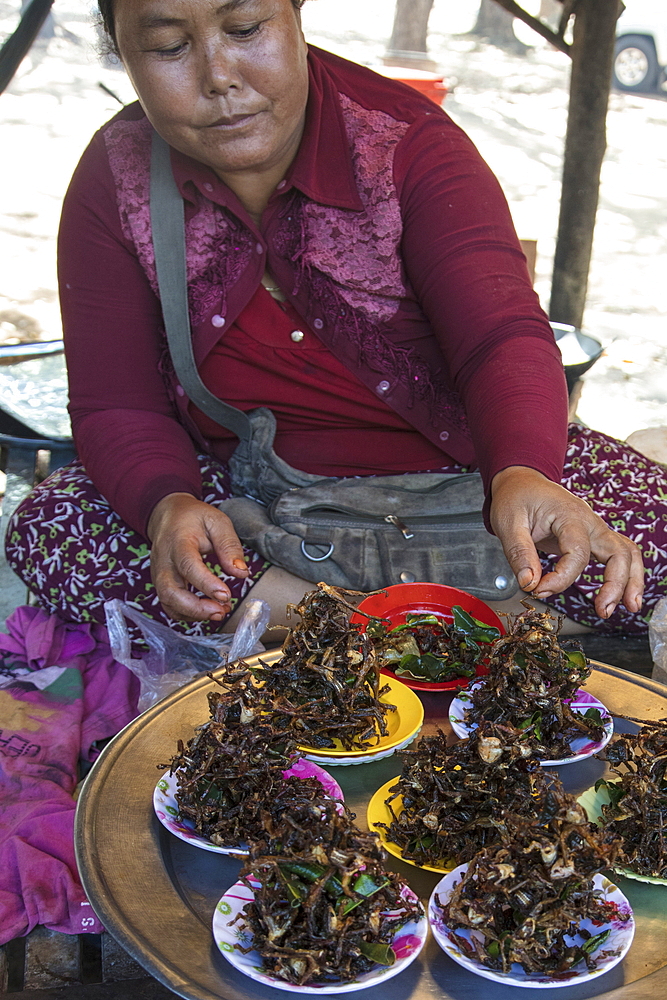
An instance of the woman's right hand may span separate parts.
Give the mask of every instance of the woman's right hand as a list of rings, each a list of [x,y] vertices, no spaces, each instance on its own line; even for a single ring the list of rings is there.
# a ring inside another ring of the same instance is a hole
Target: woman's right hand
[[[148,536],[151,543],[151,575],[159,600],[168,615],[175,620],[220,621],[231,612],[231,593],[226,583],[209,570],[204,562],[205,555],[213,563],[218,563],[226,574],[242,579],[247,577],[248,573],[242,547],[229,517],[214,507],[186,493],[173,493],[163,498],[153,509],[148,525]],[[190,590],[190,585],[206,596],[198,596]]]

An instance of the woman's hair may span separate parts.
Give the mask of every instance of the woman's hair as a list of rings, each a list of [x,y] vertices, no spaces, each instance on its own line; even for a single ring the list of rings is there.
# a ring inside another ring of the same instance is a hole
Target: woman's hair
[[[103,32],[102,49],[102,53],[106,55],[114,55],[119,57],[115,30],[114,9],[114,0],[98,0],[99,16],[98,23]],[[290,0],[296,9],[301,9],[306,0]]]

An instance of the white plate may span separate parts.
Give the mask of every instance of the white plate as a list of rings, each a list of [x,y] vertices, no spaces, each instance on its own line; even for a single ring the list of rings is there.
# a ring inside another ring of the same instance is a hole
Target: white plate
[[[467,869],[467,865],[461,865],[448,874],[439,882],[430,898],[428,912],[430,926],[436,940],[448,956],[460,965],[479,976],[497,982],[521,987],[538,988],[566,987],[583,981],[587,982],[604,974],[622,961],[633,940],[635,924],[629,902],[620,890],[604,876],[598,874],[594,878],[594,888],[602,890],[604,901],[616,904],[620,912],[632,914],[626,922],[615,920],[606,925],[593,924],[590,920],[584,920],[581,926],[595,935],[611,927],[611,934],[592,955],[597,961],[597,969],[589,970],[584,962],[559,976],[544,976],[526,973],[521,965],[515,963],[508,974],[490,969],[462,952],[452,932],[444,923],[441,909],[435,901],[436,893],[445,904],[449,899],[455,886]],[[471,932],[466,929],[458,929],[459,936],[471,941]]]
[[[599,700],[581,688],[576,692],[574,700],[569,704],[572,710],[582,715],[590,708],[598,708],[604,720],[604,735],[602,740],[595,742],[585,737],[575,738],[570,744],[572,755],[561,759],[539,761],[544,766],[551,766],[567,764],[587,758],[598,752],[608,744],[614,732],[613,720],[609,712]],[[467,738],[477,725],[470,726],[465,721],[465,711],[470,707],[470,697],[463,691],[451,701],[449,712],[449,720],[453,730],[461,738]],[[466,690],[482,686],[479,682]]]
[[[153,793],[153,805],[157,817],[164,827],[181,840],[208,851],[221,854],[247,855],[248,851],[243,846],[223,847],[216,845],[196,832],[192,821],[188,818],[181,818],[176,796],[178,786],[176,774],[167,773],[159,779]],[[289,769],[283,772],[284,777],[295,775],[300,778],[315,777],[320,781],[324,790],[330,797],[343,801],[344,795],[338,783],[321,767],[306,760],[299,760]]]
[[[374,762],[387,757],[403,749],[412,743],[420,733],[421,726],[415,733],[411,735],[404,741],[398,745],[385,750],[381,750],[373,754],[369,754],[361,757],[325,757],[327,756],[305,754],[305,759],[327,767],[334,766],[346,766],[362,764]]]
[[[304,986],[295,985],[269,975],[263,971],[261,955],[253,950],[245,954],[233,946],[238,943],[247,949],[252,943],[253,937],[241,915],[231,927],[230,923],[242,911],[246,903],[254,898],[253,890],[241,882],[237,882],[224,895],[218,903],[213,918],[213,932],[215,943],[226,959],[237,969],[254,980],[272,987],[296,993],[344,993],[356,991],[375,985],[397,975],[413,962],[423,947],[428,935],[428,923],[424,913],[420,920],[407,923],[400,928],[392,942],[398,958],[393,966],[377,966],[355,981]],[[406,885],[404,890],[412,901],[418,898]]]

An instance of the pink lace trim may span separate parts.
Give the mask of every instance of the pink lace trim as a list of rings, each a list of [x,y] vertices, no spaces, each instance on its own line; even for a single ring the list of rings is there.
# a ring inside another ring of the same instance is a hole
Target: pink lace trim
[[[364,213],[314,203],[296,191],[285,207],[275,239],[276,251],[297,266],[292,294],[297,295],[303,283],[333,328],[332,346],[342,337],[356,345],[358,363],[408,388],[410,409],[419,401],[427,405],[433,424],[446,418],[465,432],[467,424],[461,398],[437,379],[419,352],[393,343],[389,324],[406,292],[400,249],[402,219],[393,174],[395,148],[409,126],[381,112],[367,110],[340,93],[351,150],[354,173]]]
[[[193,324],[198,324],[215,309],[225,314],[227,289],[238,280],[250,260],[254,244],[251,234],[219,206],[204,198],[195,190],[196,210],[186,224],[186,254],[189,302]],[[123,233],[135,246],[139,260],[156,294],[157,284],[150,218],[150,160],[152,127],[147,119],[132,122],[120,121],[109,126],[104,134],[110,165],[116,186],[118,208]]]
[[[411,410],[417,401],[426,405],[433,426],[443,420],[448,420],[465,432],[467,428],[467,421],[461,397],[454,391],[446,388],[442,381],[436,378],[437,372],[432,372],[422,355],[413,348],[406,348],[392,342],[382,324],[376,323],[360,309],[356,310],[345,300],[339,287],[326,275],[316,272],[310,275],[309,287],[313,298],[319,302],[322,313],[330,318],[333,329],[332,347],[341,336],[352,342],[356,347],[359,366],[380,373],[392,383],[398,383],[408,389],[408,406]]]
[[[405,291],[402,265],[399,250],[402,231],[400,204],[393,177],[394,149],[409,127],[408,123],[397,121],[383,112],[365,109],[343,94],[339,94],[349,141],[357,189],[364,207],[363,213],[307,202],[304,209],[307,246],[304,256],[304,266],[315,268],[328,275],[339,285],[341,294],[351,306],[378,320],[388,320],[394,314]]]
[[[303,270],[315,269],[331,277],[350,306],[381,322],[393,316],[405,291],[399,250],[402,228],[400,205],[393,178],[394,149],[409,127],[407,123],[395,120],[383,112],[367,110],[341,94],[355,177],[364,213],[336,208],[302,200],[297,253]],[[224,210],[197,193],[197,210],[186,225],[187,263],[193,321],[218,306],[225,287],[239,279],[252,254],[253,236]],[[153,288],[157,291],[149,206],[151,124],[145,119],[133,122],[117,121],[104,132],[112,174],[116,183],[118,206],[124,235],[132,241]]]

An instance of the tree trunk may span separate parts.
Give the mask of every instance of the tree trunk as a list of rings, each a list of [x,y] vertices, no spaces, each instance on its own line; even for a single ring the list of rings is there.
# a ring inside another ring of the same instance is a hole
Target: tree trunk
[[[396,0],[396,6],[392,33],[384,63],[390,65],[407,65],[417,68],[432,69],[435,65],[428,56],[427,43],[428,23],[434,0]]]
[[[515,35],[513,29],[513,16],[493,0],[481,0],[480,6],[476,22],[470,33],[486,40],[492,44],[505,50],[517,52],[522,54],[526,52],[527,48]]]
[[[606,148],[606,119],[614,53],[616,21],[621,8],[620,0],[586,0],[578,5],[574,24],[569,107],[565,147],[560,210],[549,314],[552,321],[564,323],[580,328],[583,319],[599,191],[601,167]]]
[[[0,50],[0,94],[6,89],[23,59],[30,49],[50,13],[54,0],[32,0],[29,6],[25,7],[19,24],[12,34],[4,41]]]
[[[392,34],[389,45],[391,50],[409,51],[427,53],[427,38],[428,22],[434,0],[397,0]]]

